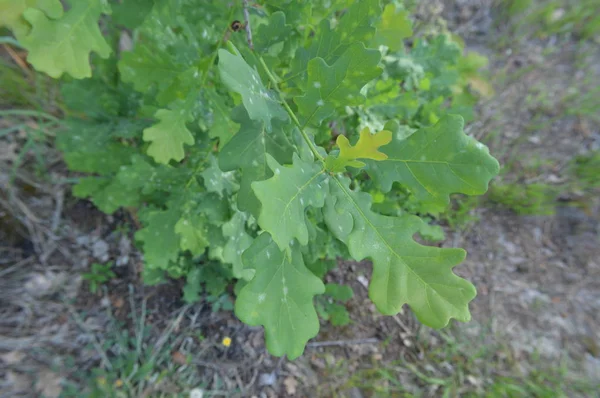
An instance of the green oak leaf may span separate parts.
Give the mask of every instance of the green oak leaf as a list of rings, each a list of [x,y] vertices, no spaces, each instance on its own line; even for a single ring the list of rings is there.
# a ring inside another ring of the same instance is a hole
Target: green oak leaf
[[[233,217],[222,226],[222,232],[227,241],[223,249],[222,257],[224,262],[232,264],[232,272],[234,277],[238,279],[242,278],[249,280],[252,276],[248,272],[244,272],[244,268],[242,260],[242,253],[252,244],[253,239],[246,231],[246,226],[247,216],[242,212],[238,211],[234,213]]]
[[[463,118],[455,115],[446,115],[433,126],[420,129],[405,139],[395,139],[381,150],[389,157],[382,161],[366,161],[368,174],[381,186],[384,192],[389,192],[394,182],[399,182],[409,188],[422,203],[431,207],[432,212],[443,211],[448,204],[450,193],[462,193],[470,195],[479,195],[486,192],[489,181],[499,172],[499,163],[489,153],[488,148],[463,132]]]
[[[20,40],[23,37],[30,31],[30,26],[23,16],[24,11],[28,8],[35,8],[46,14],[49,19],[57,19],[63,16],[63,7],[60,0],[0,0],[0,27],[5,26],[13,31],[16,38]]]
[[[357,168],[362,168],[366,164],[356,159],[370,159],[378,161],[387,159],[387,155],[379,151],[379,147],[388,144],[392,139],[392,131],[383,130],[376,134],[371,134],[370,129],[367,127],[360,131],[359,139],[353,147],[344,135],[339,135],[336,142],[340,150],[337,157],[330,155],[326,158],[326,169],[332,172],[343,172],[347,166]]]
[[[231,111],[230,107],[226,104],[225,100],[222,95],[211,89],[205,89],[204,92],[208,100],[209,107],[208,118],[211,122],[208,131],[210,138],[219,138],[219,147],[223,148],[235,134],[239,127],[232,119],[230,115]]]
[[[293,30],[292,26],[286,24],[286,17],[284,13],[280,11],[272,13],[267,24],[260,25],[257,30],[253,44],[256,52],[263,53],[269,53],[274,56],[280,53],[283,48],[284,42],[293,34]]]
[[[308,233],[305,216],[305,211],[308,206],[319,208],[323,206],[326,189],[324,185],[325,175],[325,169],[319,163],[303,161],[294,153],[292,167],[283,167],[271,156],[267,154],[267,163],[274,174],[270,179],[252,183],[252,188],[262,205],[258,221],[259,226],[265,231],[269,232],[281,250],[287,249],[294,238],[298,239],[301,245],[306,245],[308,241]]]
[[[288,116],[276,97],[265,88],[257,71],[249,66],[237,49],[231,44],[232,50],[235,54],[223,49],[219,49],[219,62],[218,66],[221,78],[224,84],[231,90],[241,95],[243,103],[251,120],[263,122],[268,132],[272,127],[271,120],[274,119],[287,120]]]
[[[465,256],[465,251],[461,249],[451,249],[423,246],[413,240],[413,235],[420,229],[423,222],[420,218],[406,214],[396,217],[384,216],[371,211],[371,195],[350,190],[348,186],[349,181],[335,177],[329,185],[332,196],[327,199],[324,213],[326,222],[332,233],[346,244],[352,257],[358,261],[368,258],[373,261],[373,272],[368,294],[381,313],[388,315],[393,315],[399,312],[404,304],[408,304],[421,323],[434,328],[441,328],[447,325],[451,317],[465,322],[470,319],[468,304],[476,295],[475,287],[469,282],[452,273],[452,268],[461,262]]]
[[[127,83],[131,83],[135,90],[143,93],[148,92],[156,85],[162,91],[166,89],[172,85],[178,77],[188,69],[185,65],[176,62],[175,58],[165,50],[160,48],[154,43],[150,41],[137,42],[133,51],[127,51],[123,52],[119,61],[118,67],[122,80]]]
[[[216,192],[221,198],[223,195],[223,190],[228,196],[239,189],[234,173],[232,171],[224,172],[220,170],[216,157],[212,153],[209,156],[209,166],[201,174],[204,180],[204,184],[208,192]]]
[[[184,105],[171,110],[161,109],[156,112],[155,117],[161,121],[143,131],[143,140],[151,143],[147,150],[147,154],[153,158],[156,162],[166,164],[171,160],[180,161],[184,158],[184,144],[190,145],[194,144],[194,138],[186,126],[186,122],[191,121],[191,115]]]
[[[326,311],[327,311],[329,316],[329,320],[333,326],[343,326],[348,324],[351,322],[348,311],[345,306],[335,303],[328,303]]]
[[[190,251],[193,255],[198,256],[204,253],[205,250],[209,243],[207,236],[208,234],[204,218],[199,214],[194,214],[186,213],[175,223],[174,232],[180,235],[181,238],[180,243],[180,248],[185,251],[186,250]]]
[[[382,70],[377,66],[382,54],[377,50],[366,49],[363,43],[355,43],[348,48],[346,52],[330,67],[323,58],[316,58],[311,60],[308,65],[308,81],[305,94],[294,99],[298,107],[299,112],[303,119],[305,125],[314,124],[318,125],[326,118],[332,115],[336,108],[359,105],[365,101],[365,97],[360,92],[364,85],[381,74]]]
[[[172,167],[168,165],[156,165],[152,163],[148,157],[141,155],[135,155],[131,157],[131,164],[127,165],[121,166],[116,177],[122,184],[131,188],[140,190],[144,195],[149,195],[155,192],[173,192],[173,187],[184,186],[189,178],[185,169],[181,168]]]
[[[115,126],[111,123],[91,123],[69,118],[64,124],[67,130],[57,132],[56,143],[57,147],[63,152],[65,161],[71,170],[90,173],[109,174],[118,171],[122,165],[129,163],[129,159],[135,151],[132,147],[123,145],[112,136]]]
[[[250,120],[247,113],[243,107],[236,107],[232,113],[232,119],[240,125],[240,129],[222,149],[219,153],[219,166],[221,170],[226,171],[241,169],[241,176],[240,189],[237,196],[238,208],[242,211],[247,211],[258,217],[260,203],[251,188],[251,182],[263,180],[271,177],[272,173],[267,164],[267,154],[272,155],[278,162],[286,164],[291,162],[294,151],[294,145],[289,137],[291,128],[289,124],[284,124],[276,121],[272,131],[268,132],[263,122]]]
[[[183,289],[183,298],[186,303],[193,303],[199,301],[202,290],[202,268],[197,267],[188,272],[186,279],[186,283]]]
[[[331,297],[336,300],[343,302],[346,302],[352,298],[354,294],[353,290],[350,286],[332,283],[325,284],[325,294]]]
[[[106,2],[102,0],[74,1],[71,7],[62,18],[54,20],[48,18],[44,12],[33,8],[26,9],[23,16],[32,26],[30,33],[20,39],[21,44],[29,51],[27,59],[37,70],[46,73],[54,78],[59,78],[63,73],[67,73],[77,79],[91,77],[92,73],[89,61],[90,52],[94,51],[102,58],[107,58],[112,50],[103,37],[98,25],[101,14],[110,14],[110,8]]]
[[[112,18],[115,23],[123,25],[129,29],[134,29],[139,26],[150,12],[155,3],[155,0],[126,0],[128,1],[118,2],[112,5],[113,11]]]
[[[254,276],[239,292],[235,305],[235,312],[239,319],[251,326],[264,325],[267,348],[272,355],[281,356],[287,354],[289,359],[294,359],[302,354],[307,341],[315,336],[319,329],[319,321],[313,303],[313,297],[324,292],[325,288],[321,280],[312,274],[304,265],[298,244],[293,245],[290,252],[281,252],[268,233],[262,233],[242,255],[244,265],[248,269],[254,271]]]
[[[403,46],[403,39],[410,37],[413,34],[411,25],[412,25],[406,10],[397,10],[395,4],[387,4],[384,9],[382,17],[377,26],[377,32],[373,41],[375,45],[385,45],[393,52],[400,50]]]
[[[84,177],[79,179],[79,182],[74,186],[72,191],[74,196],[80,198],[84,198],[91,197],[91,201],[103,212],[107,214],[112,214],[121,207],[137,207],[140,203],[140,197],[139,192],[136,188],[125,185],[118,180],[100,177]]]
[[[318,32],[308,50],[301,48],[297,50],[296,55],[292,61],[292,67],[291,76],[285,80],[293,80],[302,87],[306,84],[309,61],[315,58],[321,58],[328,64],[334,64],[340,56],[345,53],[350,46],[360,42],[368,42],[375,35],[375,22],[381,13],[381,7],[378,0],[364,0],[354,2],[340,20],[336,28],[332,31],[329,19],[323,19],[320,24]]]
[[[169,208],[166,210],[150,210],[141,214],[140,218],[145,227],[139,230],[135,234],[135,238],[143,243],[144,253],[145,267],[153,269],[161,269],[165,270],[169,267],[169,263],[177,260],[180,249],[180,235],[175,232],[175,227],[181,218],[181,213],[179,209],[175,208]]]

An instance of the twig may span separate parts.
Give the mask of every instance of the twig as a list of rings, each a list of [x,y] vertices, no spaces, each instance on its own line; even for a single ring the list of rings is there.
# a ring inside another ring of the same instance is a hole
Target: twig
[[[28,77],[31,77],[31,72],[28,67],[26,63],[19,56],[9,45],[5,44],[3,44],[4,49],[8,52],[11,57],[20,68],[26,73]]]
[[[252,32],[251,29],[249,13],[248,8],[248,0],[243,0],[243,10],[245,21],[245,27],[247,38],[248,44],[250,49],[253,50]]]
[[[68,310],[79,327],[87,334],[91,337],[92,342],[102,361],[104,365],[108,370],[112,370],[112,365],[106,354],[102,348],[96,337],[87,327],[72,307],[68,306]]]
[[[366,339],[344,340],[327,341],[317,342],[312,342],[307,344],[307,347],[316,347],[337,346],[360,345],[363,344],[374,344],[379,343],[379,339],[375,338],[364,338]]]
[[[56,197],[56,205],[55,210],[53,214],[51,226],[51,230],[54,234],[58,228],[60,221],[61,218],[64,201],[64,189],[63,191],[62,189],[57,192]]]
[[[181,310],[179,314],[175,320],[174,320],[160,337],[157,342],[153,350],[152,354],[150,358],[150,362],[154,361],[154,359],[158,356],[159,352],[162,347],[166,342],[172,333],[176,326],[178,326],[181,322],[185,313],[191,306],[190,304],[186,304]]]
[[[209,368],[219,372],[223,370],[220,366],[216,365],[211,362],[209,362],[201,360],[194,359],[193,361],[192,359],[192,364],[194,364],[200,366]]]

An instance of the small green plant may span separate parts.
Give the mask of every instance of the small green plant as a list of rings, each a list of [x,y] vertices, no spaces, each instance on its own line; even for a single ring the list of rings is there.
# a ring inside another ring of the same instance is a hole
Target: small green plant
[[[61,91],[68,111],[64,130],[55,140],[71,170],[87,174],[72,188],[75,196],[89,199],[107,214],[124,207],[135,213],[143,227],[134,235],[144,254],[143,281],[152,285],[170,277],[187,279],[184,296],[188,302],[207,296],[220,306],[228,282],[236,280],[235,314],[246,324],[265,327],[266,345],[273,355],[301,356],[307,341],[318,333],[319,321],[314,298],[327,292],[322,273],[335,258],[369,259],[374,263],[369,296],[383,314],[394,315],[407,303],[422,323],[439,329],[453,319],[469,321],[468,303],[476,296],[475,286],[451,271],[466,256],[463,250],[420,245],[413,235],[440,237],[420,216],[427,218],[443,213],[453,193],[482,195],[500,167],[485,146],[463,132],[464,122],[473,118],[474,101],[489,90],[478,71],[485,65],[485,58],[471,54],[464,56],[462,45],[446,32],[414,38],[408,47],[403,40],[413,35],[409,9],[394,1],[364,0],[357,2],[268,0],[249,6],[244,2],[193,0],[137,1],[69,1],[69,9],[57,0],[30,2],[8,0],[13,6],[0,22],[12,29],[34,68],[56,78],[64,76]],[[370,192],[397,198],[398,188],[410,199],[379,212]],[[133,49],[123,52],[116,39],[125,31],[133,33]],[[245,30],[231,29],[234,20],[244,20]]]
[[[325,291],[324,295],[318,297],[316,301],[316,309],[321,318],[330,322],[335,326],[343,326],[350,323],[350,316],[344,304],[352,298],[354,294],[351,286],[330,283],[325,285]]]
[[[528,184],[516,183],[509,183],[507,184],[495,184],[491,187],[487,197],[490,202],[509,209],[520,215],[550,215],[554,214],[556,204],[555,201],[557,195],[556,188],[550,185],[541,183]]]
[[[147,322],[148,315],[145,300],[139,307],[135,301],[133,289],[131,289],[129,299],[131,324],[128,325],[109,314],[106,330],[97,334],[87,331],[92,342],[88,349],[95,352],[101,360],[92,367],[79,369],[74,363],[65,363],[70,376],[64,387],[61,397],[84,397],[88,398],[156,396],[161,397],[189,397],[191,389],[202,387],[202,371],[193,366],[187,366],[193,356],[179,345],[175,331],[176,326],[180,324],[187,308],[183,308],[176,317],[161,332]],[[85,325],[77,313],[72,314],[78,324]]]
[[[588,154],[576,156],[571,162],[570,167],[570,172],[576,179],[576,183],[582,190],[596,189],[600,187],[600,151],[594,151]]]
[[[88,282],[90,292],[94,294],[98,291],[99,288],[110,280],[116,277],[116,275],[111,269],[113,264],[111,262],[106,264],[92,263],[90,272],[82,274],[82,278]]]

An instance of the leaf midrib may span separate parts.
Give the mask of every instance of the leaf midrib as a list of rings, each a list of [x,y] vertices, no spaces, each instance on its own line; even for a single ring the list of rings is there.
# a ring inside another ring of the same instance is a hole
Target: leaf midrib
[[[461,309],[446,299],[432,287],[404,261],[403,257],[398,254],[388,243],[386,239],[381,235],[377,228],[373,225],[368,217],[364,213],[358,204],[335,175],[334,179],[340,188],[366,222],[373,230],[390,252],[394,254],[411,273],[419,280],[422,285],[436,293],[439,297],[443,298],[445,302],[449,303],[451,306],[460,311]],[[389,276],[392,266],[388,267],[388,281],[390,280]],[[429,299],[426,295],[428,305],[431,310],[431,305]]]

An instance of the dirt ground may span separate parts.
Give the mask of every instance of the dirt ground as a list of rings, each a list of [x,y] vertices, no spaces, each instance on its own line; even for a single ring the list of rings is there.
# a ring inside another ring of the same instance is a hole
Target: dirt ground
[[[528,396],[524,393],[494,395],[489,389],[501,377],[523,380],[545,368],[563,369],[565,384],[600,380],[600,203],[597,191],[582,191],[571,183],[570,160],[600,148],[600,128],[586,117],[569,111],[578,106],[568,93],[589,91],[589,82],[600,82],[600,52],[598,43],[578,41],[571,37],[529,37],[518,41],[496,7],[485,1],[427,2],[423,11],[427,17],[444,16],[451,29],[465,39],[467,47],[490,58],[489,75],[497,93],[479,106],[477,119],[467,131],[487,143],[506,169],[495,183],[544,183],[560,191],[551,215],[524,215],[486,199],[468,212],[474,221],[452,228],[446,226],[445,247],[464,247],[470,255],[456,271],[477,285],[478,295],[471,306],[473,320],[438,332],[419,325],[408,309],[394,317],[379,316],[367,297],[368,263],[344,262],[326,277],[331,282],[351,284],[356,295],[348,304],[352,324],[341,328],[324,324],[318,337],[308,345],[304,356],[292,362],[271,356],[265,351],[262,330],[241,324],[230,311],[213,312],[208,303],[184,305],[178,280],[156,287],[143,287],[138,280],[142,260],[132,241],[135,223],[125,211],[106,217],[87,202],[70,197],[68,173],[54,149],[46,145],[41,151],[50,171],[45,176],[36,175],[33,155],[13,174],[11,164],[24,138],[0,142],[0,397],[77,396],[78,386],[90,382],[86,372],[93,368],[126,369],[119,357],[164,370],[167,378],[153,372],[129,391],[130,396],[188,396],[193,388],[203,389],[205,396],[309,397],[320,396],[366,397],[371,396],[463,396],[467,394],[494,396]],[[80,276],[95,262],[115,261],[115,277],[97,294],[91,294]],[[224,336],[233,338],[229,348],[221,343]],[[573,389],[570,396],[594,396]]]

